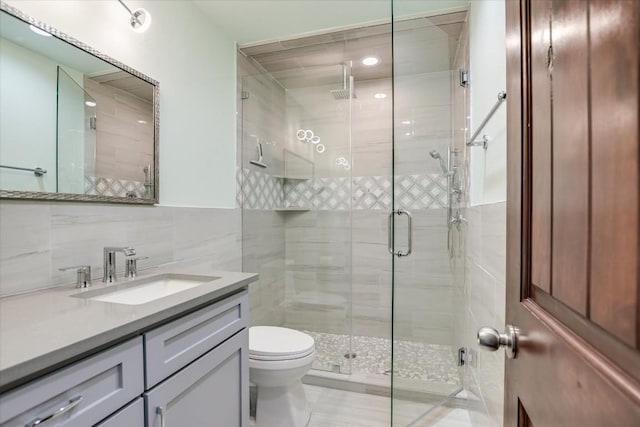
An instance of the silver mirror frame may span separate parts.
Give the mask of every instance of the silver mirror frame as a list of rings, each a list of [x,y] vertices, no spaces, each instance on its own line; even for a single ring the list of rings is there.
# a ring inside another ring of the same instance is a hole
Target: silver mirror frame
[[[85,202],[135,204],[153,205],[159,203],[159,82],[124,64],[102,53],[82,42],[54,28],[27,15],[2,1],[0,1],[0,10],[5,12],[27,23],[39,28],[68,43],[96,57],[153,85],[154,145],[154,199],[133,198],[65,193],[55,193],[5,190],[0,189],[0,199],[23,199],[32,200]]]

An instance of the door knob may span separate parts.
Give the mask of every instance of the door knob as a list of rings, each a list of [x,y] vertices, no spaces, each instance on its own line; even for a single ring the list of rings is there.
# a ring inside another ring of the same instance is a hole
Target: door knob
[[[506,325],[504,334],[499,333],[495,328],[485,327],[478,329],[477,338],[480,348],[489,351],[497,351],[499,348],[504,347],[508,358],[515,358],[517,354],[517,341],[518,337],[517,330],[513,325]]]

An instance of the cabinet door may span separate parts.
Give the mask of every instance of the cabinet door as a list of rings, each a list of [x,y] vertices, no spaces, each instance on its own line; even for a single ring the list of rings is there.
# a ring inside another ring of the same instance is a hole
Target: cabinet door
[[[144,402],[142,398],[138,398],[133,402],[117,412],[105,420],[95,426],[96,427],[144,427]]]
[[[172,427],[189,426],[212,427],[242,427],[248,425],[249,406],[248,330],[244,329],[185,368],[144,394],[145,400],[147,427]]]
[[[62,427],[85,427],[94,425],[143,393],[143,357],[142,338],[138,337],[129,341],[97,354],[4,394],[0,398],[0,427],[20,427],[40,425]]]
[[[144,334],[146,381],[146,390],[151,388],[209,351],[242,329],[248,326],[248,294],[246,290],[239,294],[228,298],[148,332]]]

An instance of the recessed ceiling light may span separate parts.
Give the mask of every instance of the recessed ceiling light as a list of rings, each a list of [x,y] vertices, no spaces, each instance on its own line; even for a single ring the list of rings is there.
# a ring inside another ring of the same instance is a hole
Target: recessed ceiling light
[[[91,101],[86,101],[85,104],[86,106],[91,107],[96,107],[97,104],[95,102]]]
[[[376,93],[375,95],[374,93],[374,98],[379,99],[383,99],[387,97],[388,96],[384,93]]]
[[[147,121],[143,120],[138,120],[137,122],[140,124],[147,124]]]
[[[411,132],[407,132],[403,135],[408,136],[412,135],[411,134]]]
[[[401,123],[404,125],[408,125],[412,123],[412,121],[410,120],[403,120]]]
[[[368,66],[372,66],[378,64],[380,60],[379,59],[379,58],[373,56],[369,56],[362,59],[362,64]]]
[[[32,29],[30,30],[37,34],[45,37],[49,37],[53,36],[49,33],[39,28],[34,26],[35,25],[30,25],[30,27],[28,28]]]

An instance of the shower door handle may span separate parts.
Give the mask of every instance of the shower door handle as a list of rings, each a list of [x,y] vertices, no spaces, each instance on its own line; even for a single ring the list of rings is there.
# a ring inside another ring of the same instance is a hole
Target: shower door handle
[[[412,236],[413,232],[412,221],[412,216],[410,212],[406,210],[402,209],[397,209],[389,213],[388,219],[388,249],[391,254],[400,257],[404,257],[410,255],[412,252]],[[393,248],[393,223],[392,219],[394,214],[399,215],[406,215],[408,219],[408,247],[406,253],[400,250],[394,251]]]

